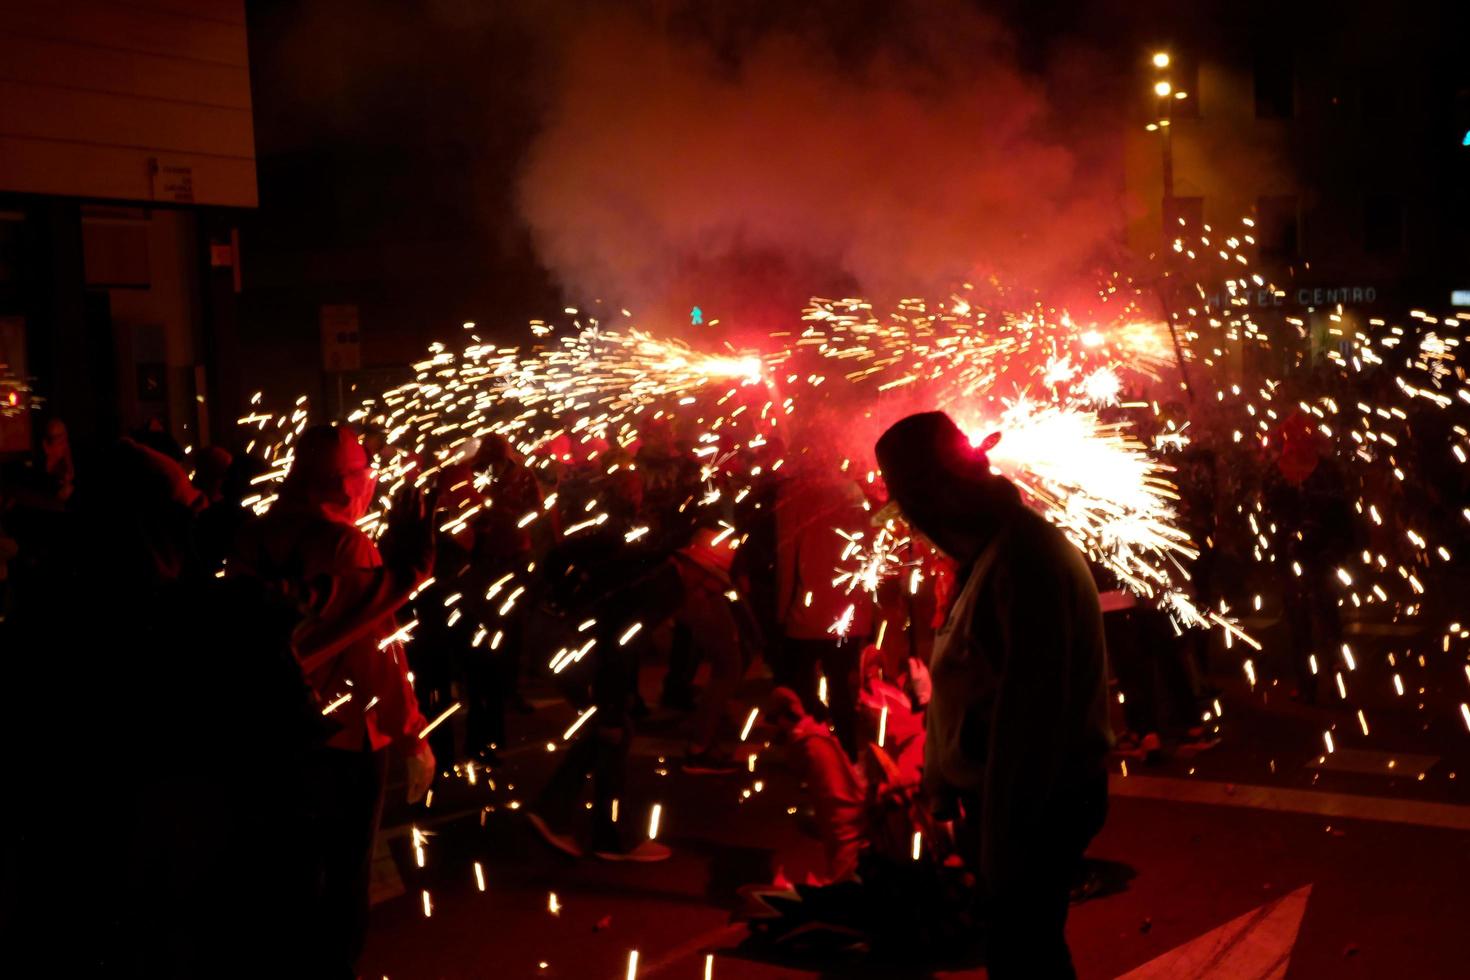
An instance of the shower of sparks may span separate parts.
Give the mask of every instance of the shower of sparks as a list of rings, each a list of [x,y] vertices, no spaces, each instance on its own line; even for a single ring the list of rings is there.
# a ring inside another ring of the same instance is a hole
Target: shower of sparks
[[[1078,548],[1108,569],[1129,589],[1150,599],[1184,576],[1184,562],[1198,555],[1187,535],[1174,524],[1173,501],[1178,497],[1165,476],[1169,468],[1157,462],[1122,426],[1101,422],[1095,413],[1069,406],[1037,406],[1023,399],[1009,404],[994,425],[975,422],[958,413],[957,420],[977,444],[986,432],[999,430],[1001,439],[989,452],[992,465],[1012,480],[1037,510],[1062,529]]]
[[[1115,276],[1099,290],[1110,315],[1077,317],[1036,304],[1009,310],[980,303],[968,287],[940,301],[907,299],[883,311],[860,299],[811,299],[798,326],[772,333],[766,350],[703,350],[636,328],[614,330],[573,311],[570,325],[535,321],[524,345],[487,342],[467,323],[460,343],[433,345],[404,383],[366,396],[347,420],[382,432],[377,495],[361,526],[371,536],[382,534],[397,489],[440,484],[443,534],[461,535],[489,517],[553,539],[604,534],[635,549],[659,538],[658,522],[616,507],[617,484],[640,466],[639,446],[673,422],[699,485],[678,507],[716,514],[714,548],[741,548],[756,491],[789,472],[776,451],[793,428],[831,408],[834,450],[849,456],[841,470],[881,505],[881,481],[871,469],[872,428],[912,410],[946,409],[976,441],[998,432],[988,457],[1036,509],[1125,588],[1169,613],[1177,627],[1216,630],[1257,696],[1270,693],[1280,671],[1219,596],[1191,579],[1193,560],[1206,548],[1237,554],[1262,580],[1299,581],[1313,572],[1294,557],[1291,520],[1279,513],[1264,480],[1220,487],[1210,527],[1191,538],[1186,479],[1190,452],[1209,452],[1221,469],[1271,474],[1289,436],[1341,473],[1358,551],[1335,563],[1319,586],[1346,611],[1369,608],[1398,623],[1432,618],[1434,590],[1470,532],[1470,508],[1441,514],[1415,496],[1427,465],[1462,478],[1470,456],[1470,381],[1459,361],[1462,322],[1417,310],[1399,324],[1324,305],[1313,320],[1287,314],[1268,328],[1254,318],[1281,290],[1250,268],[1254,228],[1248,220],[1233,230],[1185,229],[1168,245],[1162,286]],[[1321,650],[1321,681],[1356,722],[1322,734],[1326,750],[1370,738],[1369,719],[1354,701],[1371,682],[1392,686],[1391,696],[1411,703],[1434,662],[1461,670],[1470,633],[1457,622],[1424,623],[1433,645],[1390,652],[1382,675],[1366,669],[1376,650]],[[859,606],[889,581],[913,596],[938,587],[930,547],[886,507],[872,524],[838,529],[845,543],[831,582],[848,596],[832,634],[850,636]],[[284,411],[270,410],[257,393],[239,424],[248,451],[266,464],[243,503],[259,513],[270,507],[312,413],[304,397]],[[476,647],[494,652],[537,594],[534,563],[443,603],[445,622],[467,619]],[[471,470],[484,439],[501,436],[548,491],[542,504],[503,500],[497,473]],[[539,651],[557,675],[603,648],[633,642],[645,624],[627,619],[552,650]],[[1260,618],[1278,598],[1261,582],[1235,601]],[[399,625],[384,646],[413,642],[418,621]],[[1243,372],[1241,363],[1287,365],[1279,377]],[[1439,705],[1470,728],[1470,701]],[[1316,350],[1319,369],[1305,378],[1308,350]],[[569,739],[592,714],[587,710],[564,733]]]

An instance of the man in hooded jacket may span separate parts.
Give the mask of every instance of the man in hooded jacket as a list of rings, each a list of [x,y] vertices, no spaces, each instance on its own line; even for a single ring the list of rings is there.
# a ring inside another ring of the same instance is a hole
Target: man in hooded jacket
[[[924,780],[939,817],[959,818],[957,834],[978,875],[990,927],[986,964],[993,979],[1075,977],[1064,933],[1070,890],[1087,844],[1103,824],[1108,784],[1103,761],[1112,741],[1107,718],[1106,658],[1098,594],[1083,556],[1054,526],[1023,504],[1013,483],[990,472],[989,462],[945,413],[930,412],[908,416],[890,427],[877,442],[876,453],[888,490],[912,527],[960,565],[959,594],[936,640],[931,660],[932,694],[927,714]]]

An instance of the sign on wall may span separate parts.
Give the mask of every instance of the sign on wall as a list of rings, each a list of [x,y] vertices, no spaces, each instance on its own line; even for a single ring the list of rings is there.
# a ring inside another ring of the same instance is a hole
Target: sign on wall
[[[150,159],[150,175],[152,179],[152,195],[154,200],[178,203],[195,203],[194,174],[192,165],[181,160],[156,157]]]

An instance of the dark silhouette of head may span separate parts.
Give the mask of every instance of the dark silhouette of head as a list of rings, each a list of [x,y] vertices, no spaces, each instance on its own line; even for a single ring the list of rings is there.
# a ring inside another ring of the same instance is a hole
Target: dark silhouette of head
[[[1020,501],[1015,487],[1003,477],[992,473],[987,455],[971,441],[946,413],[936,411],[912,414],[891,425],[876,442],[875,453],[889,493],[910,525],[951,557],[967,561],[1008,518]]]

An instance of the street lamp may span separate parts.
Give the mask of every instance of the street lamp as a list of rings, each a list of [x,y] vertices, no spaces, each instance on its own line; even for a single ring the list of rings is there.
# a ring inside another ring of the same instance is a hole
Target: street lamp
[[[1146,126],[1147,131],[1161,133],[1163,197],[1163,213],[1166,221],[1173,211],[1173,170],[1171,124],[1171,106],[1173,101],[1185,98],[1187,93],[1175,90],[1170,79],[1164,74],[1173,62],[1169,53],[1160,51],[1153,53],[1151,61],[1156,73],[1151,88],[1157,100],[1155,108],[1155,119]]]
[[[1171,127],[1171,107],[1174,100],[1184,98],[1187,93],[1175,91],[1169,78],[1165,74],[1172,60],[1168,53],[1160,51],[1153,54],[1151,61],[1155,71],[1152,90],[1156,100],[1154,120],[1145,127],[1150,132],[1159,131],[1161,136],[1163,196],[1161,225],[1167,223],[1174,212],[1173,201],[1173,169]],[[1192,400],[1193,396],[1186,371],[1179,339],[1166,285],[1167,278],[1161,278],[1157,284],[1174,349],[1183,389]],[[1168,249],[1163,249],[1165,256],[1171,255]]]

